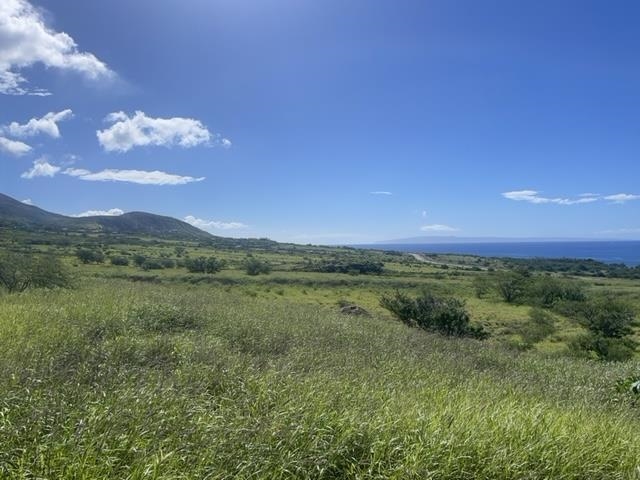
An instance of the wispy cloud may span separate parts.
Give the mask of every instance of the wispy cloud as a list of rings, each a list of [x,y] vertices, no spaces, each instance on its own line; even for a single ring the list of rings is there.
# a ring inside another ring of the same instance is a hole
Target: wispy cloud
[[[68,168],[63,173],[86,181],[119,182],[124,182],[148,185],[178,185],[202,181],[206,177],[195,177],[172,174],[157,170],[153,171],[127,170],[108,169],[97,172],[92,172],[86,169]]]
[[[626,202],[640,199],[640,195],[635,194],[621,193],[610,195],[604,197],[604,199],[616,203],[621,204]]]
[[[234,221],[230,222],[218,221],[210,220],[206,220],[195,217],[191,215],[189,215],[184,218],[184,221],[198,228],[205,230],[230,230],[245,229],[249,226],[243,223]]]
[[[21,72],[25,68],[40,63],[46,67],[77,72],[90,79],[109,78],[115,76],[106,64],[90,53],[81,51],[71,36],[63,32],[56,32],[47,26],[41,12],[25,0],[1,0],[0,5],[0,63],[0,94],[45,96],[50,94],[47,90],[25,87],[28,82]]]
[[[4,137],[0,137],[0,152],[7,153],[14,156],[21,156],[26,154],[32,150],[32,147],[22,142],[9,139]]]
[[[34,205],[33,201],[29,198],[22,200],[21,202],[24,204],[33,206]]]
[[[621,204],[626,202],[640,199],[640,195],[636,194],[622,193],[607,195],[602,195],[594,193],[585,193],[579,194],[577,198],[547,197],[540,195],[540,192],[533,190],[521,190],[501,193],[503,197],[515,201],[522,201],[534,204],[553,204],[566,205],[585,204],[605,200],[615,203]]]
[[[502,196],[510,200],[518,201],[522,201],[534,204],[549,204],[568,205],[592,203],[599,200],[600,197],[589,194],[584,194],[579,197],[574,199],[557,197],[547,197],[541,196],[539,192],[534,190],[521,190],[517,191],[503,192]]]
[[[456,232],[460,230],[457,228],[442,224],[432,224],[430,225],[425,225],[421,227],[420,228],[421,231],[428,232],[444,232],[442,233],[451,232]]]
[[[161,146],[168,147],[177,146],[185,148],[190,148],[201,145],[219,145],[225,148],[231,147],[231,141],[211,132],[198,120],[180,117],[166,118],[153,118],[140,111],[136,111],[132,117],[123,112],[115,112],[108,115],[104,121],[114,124],[105,129],[96,132],[100,144],[105,151],[126,152],[135,147],[148,146]]]
[[[32,168],[22,174],[21,173],[21,178],[28,179],[32,179],[36,177],[53,177],[62,169],[58,166],[48,163],[46,157],[41,157],[33,162]]]
[[[21,138],[34,136],[38,134],[46,134],[53,138],[60,138],[60,132],[57,123],[74,117],[71,109],[67,109],[59,112],[50,112],[40,118],[32,118],[25,124],[21,124],[14,122],[0,129],[4,132],[12,136]]]
[[[385,195],[389,196],[394,194],[393,193],[388,191],[371,191],[370,194],[375,195]]]
[[[118,208],[113,208],[108,210],[89,210],[78,214],[70,215],[73,217],[82,217],[103,216],[119,216],[125,213],[124,211]]]

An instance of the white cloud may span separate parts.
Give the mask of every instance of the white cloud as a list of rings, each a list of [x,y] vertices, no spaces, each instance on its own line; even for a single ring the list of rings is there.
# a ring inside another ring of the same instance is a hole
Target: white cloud
[[[125,213],[124,211],[118,208],[113,208],[108,210],[90,210],[77,214],[70,216],[75,217],[80,217],[101,216],[119,216]]]
[[[420,228],[421,231],[430,232],[455,232],[460,230],[458,229],[447,225],[439,224],[434,224],[430,225],[426,225],[421,227]]]
[[[373,191],[369,193],[373,195],[386,195],[388,196],[393,195],[392,192],[386,191]]]
[[[618,203],[621,204],[626,202],[640,199],[640,195],[635,194],[619,193],[620,194],[609,195],[604,197],[604,199],[611,201],[614,203]]]
[[[32,168],[22,174],[20,178],[28,179],[32,179],[36,177],[52,177],[56,175],[61,169],[59,166],[53,165],[49,163],[45,157],[41,157],[33,162]]]
[[[240,222],[225,222],[209,220],[205,220],[189,215],[184,218],[184,221],[198,228],[205,230],[227,230],[244,229],[249,226]]]
[[[8,139],[0,136],[0,152],[4,152],[16,156],[20,156],[25,154],[31,151],[32,147],[22,142]]]
[[[104,120],[114,124],[103,130],[96,132],[100,145],[107,151],[126,152],[134,147],[147,146],[162,146],[166,147],[179,146],[185,148],[190,148],[200,145],[220,145],[225,148],[229,148],[232,144],[228,139],[222,138],[217,134],[213,134],[198,120],[180,117],[166,118],[156,118],[148,117],[144,112],[136,111],[134,115],[130,117],[123,112],[115,112],[108,115]]]
[[[29,198],[22,200],[22,203],[28,205],[34,205],[33,201]]]
[[[20,124],[13,122],[2,129],[6,133],[10,134],[11,136],[24,138],[40,134],[46,134],[53,138],[60,138],[60,132],[57,123],[74,117],[71,109],[67,109],[56,113],[50,112],[40,118],[32,118],[25,124]]]
[[[86,169],[68,168],[62,173],[87,181],[104,181],[125,182],[148,185],[177,185],[202,181],[206,177],[200,177],[182,176],[159,171],[122,170],[108,169],[97,172],[92,172]]]
[[[523,190],[519,191],[502,192],[502,196],[510,200],[519,201],[523,201],[534,204],[552,204],[569,205],[591,203],[599,200],[599,197],[591,194],[585,195],[584,193],[579,199],[557,198],[549,198],[540,196],[538,191],[532,190]]]
[[[50,67],[77,72],[90,79],[109,78],[115,76],[106,64],[90,53],[79,51],[77,45],[71,36],[63,32],[56,32],[47,26],[41,13],[26,0],[1,0],[0,5],[0,93],[14,95],[49,95],[45,89],[29,89],[24,86],[28,82],[21,72],[25,68],[38,64]]]

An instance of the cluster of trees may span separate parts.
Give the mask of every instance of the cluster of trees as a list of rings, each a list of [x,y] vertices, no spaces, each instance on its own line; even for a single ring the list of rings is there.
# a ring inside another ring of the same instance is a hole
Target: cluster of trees
[[[0,255],[0,285],[9,293],[15,293],[24,291],[29,288],[65,288],[71,286],[71,277],[66,268],[59,259],[60,258],[50,255],[37,255],[35,256],[8,252]]]
[[[527,270],[495,272],[486,276],[479,276],[474,279],[474,287],[478,298],[494,291],[504,302],[510,303],[527,304],[540,309],[550,309],[575,320],[586,328],[586,332],[569,345],[573,352],[605,360],[624,360],[632,357],[637,347],[636,343],[632,338],[635,315],[633,308],[626,303],[610,295],[594,298],[589,298],[582,283],[576,280],[554,277],[547,275],[533,275]],[[524,338],[533,331],[534,336],[542,332],[548,334],[553,325],[550,317],[539,311],[523,335],[524,342],[539,341],[534,338]]]
[[[414,298],[397,291],[392,295],[385,295],[381,297],[380,304],[408,326],[415,327],[449,336],[470,337],[481,339],[487,338],[488,334],[481,325],[475,325],[470,322],[470,318],[463,301],[455,297],[439,296],[426,292]]]
[[[334,259],[315,262],[309,261],[304,264],[300,270],[307,271],[327,273],[365,274],[371,274],[378,275],[384,272],[384,263],[366,259],[362,260]]]
[[[520,303],[547,308],[553,307],[562,302],[582,302],[586,300],[586,296],[582,282],[543,275],[532,275],[527,269],[519,271],[504,271],[496,272],[486,275],[476,276],[474,280],[474,287],[476,295],[480,298],[493,291],[507,303]]]
[[[188,258],[184,260],[184,265],[190,273],[200,273],[213,274],[219,272],[226,266],[226,262],[213,256],[207,258],[203,256],[193,258]]]
[[[616,278],[640,278],[640,265],[633,267],[626,266],[625,264],[610,264],[590,259],[574,259],[562,258],[558,259],[546,258],[534,258],[532,259],[508,259],[504,260],[505,265],[511,269],[520,269],[525,268],[532,271],[570,274],[575,275],[581,275]]]

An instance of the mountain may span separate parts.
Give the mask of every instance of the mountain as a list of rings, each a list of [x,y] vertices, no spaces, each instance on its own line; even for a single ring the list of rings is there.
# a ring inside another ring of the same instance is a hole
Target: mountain
[[[71,217],[48,212],[35,206],[25,204],[6,195],[0,193],[0,228],[11,228],[23,230],[40,230],[56,232],[68,232],[118,234],[134,236],[147,236],[171,239],[199,241],[204,241],[216,238],[212,235],[189,224],[171,217],[163,216],[142,212],[131,212],[118,216]]]

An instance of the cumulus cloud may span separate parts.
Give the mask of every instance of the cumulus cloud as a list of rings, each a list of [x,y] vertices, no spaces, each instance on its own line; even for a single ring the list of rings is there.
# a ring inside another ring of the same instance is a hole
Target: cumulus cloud
[[[23,138],[37,135],[38,134],[46,134],[53,138],[60,138],[60,132],[57,123],[74,117],[71,109],[67,109],[56,113],[50,112],[40,118],[32,118],[25,124],[20,124],[13,122],[2,129],[6,133],[10,134],[11,136]]]
[[[168,147],[177,146],[185,148],[190,148],[200,145],[219,145],[227,149],[232,145],[228,139],[222,138],[217,134],[213,134],[198,120],[180,117],[166,118],[153,118],[140,111],[136,111],[132,117],[123,112],[115,112],[108,115],[104,120],[109,123],[114,123],[110,127],[96,132],[100,144],[105,151],[126,152],[135,147],[148,146],[161,146]]]
[[[389,196],[392,195],[392,192],[386,191],[373,191],[369,193],[373,195],[385,195]]]
[[[41,157],[33,162],[32,168],[22,174],[20,178],[28,179],[32,179],[36,177],[52,177],[56,175],[61,169],[59,166],[53,165],[49,163],[45,157]]]
[[[16,156],[21,156],[31,151],[33,147],[31,147],[25,143],[5,138],[6,137],[0,137],[0,152],[7,153]]]
[[[119,216],[125,213],[124,211],[118,208],[113,208],[108,210],[90,210],[77,214],[70,216],[75,217],[82,217],[103,216]]]
[[[640,199],[640,195],[635,194],[619,193],[620,194],[609,195],[604,197],[605,200],[608,200],[614,202],[612,203],[617,203],[621,204],[626,202]]]
[[[124,182],[148,185],[179,185],[194,182],[202,181],[206,177],[200,177],[182,176],[159,171],[124,170],[108,169],[97,172],[92,172],[86,169],[68,168],[62,173],[87,181],[101,181]]]
[[[591,194],[584,194],[575,199],[565,198],[550,198],[541,196],[538,191],[532,190],[522,190],[518,191],[502,192],[502,196],[510,200],[518,201],[522,201],[534,204],[550,204],[569,205],[591,203],[600,200],[598,196]]]
[[[458,229],[447,225],[439,224],[434,224],[430,225],[426,225],[421,227],[420,228],[421,231],[430,232],[455,232],[460,230]]]
[[[19,95],[49,95],[46,90],[26,87],[28,82],[21,71],[38,63],[48,67],[77,72],[90,79],[109,78],[115,76],[106,64],[90,53],[80,51],[72,37],[64,32],[56,32],[47,26],[41,13],[26,0],[1,0],[0,5],[0,94]]]
[[[249,226],[240,222],[226,222],[210,220],[205,220],[189,215],[184,218],[184,221],[198,228],[205,230],[229,230],[244,229]]]

